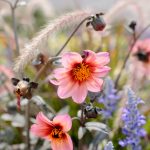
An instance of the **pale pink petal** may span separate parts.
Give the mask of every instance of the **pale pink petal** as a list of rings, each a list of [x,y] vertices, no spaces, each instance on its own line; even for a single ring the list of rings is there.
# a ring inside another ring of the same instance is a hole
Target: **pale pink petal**
[[[100,68],[99,68],[94,71],[93,75],[97,77],[102,77],[106,76],[111,69],[110,67],[105,66]]]
[[[70,97],[72,93],[72,92],[74,89],[75,83],[69,80],[65,79],[60,81],[61,82],[59,87],[58,88],[57,93],[59,97],[63,99],[66,98]],[[64,82],[67,81],[69,82]]]
[[[142,42],[143,41],[137,41],[135,44],[135,45],[132,50],[133,53],[136,53],[137,52],[139,47],[141,46]]]
[[[88,91],[94,92],[98,92],[101,91],[103,83],[103,80],[99,78],[94,78],[86,82],[86,84]]]
[[[69,71],[71,71],[65,68],[58,68],[54,70],[54,76],[56,79],[60,79],[65,78],[68,74]]]
[[[85,101],[87,94],[88,91],[87,90],[86,84],[84,83],[83,83],[79,85],[78,83],[72,94],[72,98],[74,102],[79,103],[83,103]]]
[[[100,52],[96,54],[96,58],[95,63],[97,63],[97,64],[102,66],[108,64],[110,61],[109,53],[107,52]]]
[[[65,138],[59,139],[53,139],[51,143],[52,149],[55,150],[73,150],[73,144],[71,139],[70,136],[66,133],[64,137]]]
[[[35,124],[33,124],[30,129],[30,133],[31,132],[35,135],[39,137],[45,138],[49,136],[53,128],[51,126],[47,126],[47,127]]]
[[[92,62],[96,60],[96,53],[90,50],[84,50],[85,60],[86,63],[94,63]]]
[[[58,115],[53,119],[53,123],[55,124],[59,124],[64,128],[62,130],[65,132],[67,132],[71,129],[72,125],[72,121],[71,117],[67,114],[63,114],[65,115]]]
[[[67,52],[69,53],[65,53],[62,57],[61,62],[62,60],[62,64],[65,68],[69,68],[72,67],[73,64],[80,63],[82,62],[82,56],[81,58],[80,54],[73,52]]]
[[[48,126],[53,126],[52,121],[51,121],[41,112],[40,111],[36,117],[36,123],[42,126],[48,127],[46,126],[50,127]]]

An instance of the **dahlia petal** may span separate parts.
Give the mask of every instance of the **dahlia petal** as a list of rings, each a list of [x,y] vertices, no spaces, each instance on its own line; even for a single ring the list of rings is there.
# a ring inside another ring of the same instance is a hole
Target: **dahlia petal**
[[[87,95],[87,91],[88,93],[87,88],[85,83],[83,83],[79,85],[78,83],[72,94],[72,98],[74,102],[79,103],[83,103]]]
[[[95,52],[94,52],[90,50],[84,50],[84,53],[86,58],[85,59],[86,63],[90,63],[96,60],[96,56]]]
[[[53,124],[52,121],[51,121],[41,112],[39,112],[36,118],[36,123],[39,125],[43,126],[44,128],[44,126],[47,127],[52,126],[53,128]]]
[[[109,53],[107,52],[100,52],[96,54],[96,59],[97,57],[96,62],[102,66],[108,64],[110,61]]]
[[[70,137],[66,132],[64,138],[60,139],[53,139],[51,143],[52,149],[55,150],[73,150],[73,145],[72,141]]]
[[[65,78],[68,72],[69,71],[71,71],[65,68],[58,68],[54,70],[54,76],[56,79],[60,79]]]
[[[63,114],[65,115],[58,115],[53,119],[53,123],[56,124],[60,124],[61,125],[63,129],[61,129],[65,132],[67,132],[71,129],[72,125],[72,121],[71,117],[67,114]]]
[[[48,127],[47,125],[47,127],[35,124],[33,124],[30,129],[30,133],[31,132],[35,135],[39,137],[45,138],[49,136],[50,132],[52,131],[52,127],[50,126]]]
[[[72,93],[73,89],[75,83],[69,80],[64,79],[64,80],[59,81],[61,82],[59,87],[58,88],[57,93],[59,97],[63,99],[66,98],[70,97]],[[67,81],[69,82],[66,82]]]
[[[137,41],[135,45],[132,49],[132,52],[136,53],[137,52],[139,47],[141,47],[142,43],[142,41],[138,40],[140,41]]]
[[[99,78],[96,78],[92,79],[86,82],[86,84],[88,91],[94,92],[98,92],[101,91],[102,86],[103,82],[103,80]]]
[[[103,66],[105,67],[102,67],[98,69],[95,70],[93,74],[94,76],[98,77],[102,77],[106,76],[111,69],[111,68],[107,66]]]
[[[69,53],[65,53],[62,57],[61,62],[62,60],[62,65],[66,68],[71,68],[73,64],[82,62],[82,56],[81,58],[80,54],[73,52],[67,52]]]

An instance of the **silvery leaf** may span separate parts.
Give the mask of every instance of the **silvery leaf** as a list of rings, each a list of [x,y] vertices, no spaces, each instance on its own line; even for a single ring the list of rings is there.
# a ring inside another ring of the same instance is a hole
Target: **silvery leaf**
[[[86,124],[85,122],[85,127],[90,131],[95,130],[106,133],[107,135],[108,133],[108,129],[106,125],[102,123],[98,122],[87,122]]]
[[[84,127],[79,127],[78,132],[78,138],[79,140],[82,139],[82,138],[86,132],[86,128]]]

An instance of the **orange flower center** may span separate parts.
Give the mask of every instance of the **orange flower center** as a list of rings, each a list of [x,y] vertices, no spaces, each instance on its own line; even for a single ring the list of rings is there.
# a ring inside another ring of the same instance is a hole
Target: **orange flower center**
[[[74,67],[76,68],[73,68],[72,72],[73,78],[77,81],[81,81],[79,82],[87,80],[89,77],[91,73],[91,71],[88,65],[84,63],[79,63],[81,64],[78,64]]]
[[[51,133],[51,136],[54,138],[62,138],[64,134],[62,130],[60,129],[54,128]]]

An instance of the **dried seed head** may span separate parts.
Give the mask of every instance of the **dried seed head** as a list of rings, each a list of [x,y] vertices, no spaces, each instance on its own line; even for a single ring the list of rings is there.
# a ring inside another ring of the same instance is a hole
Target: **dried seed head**
[[[28,78],[23,78],[23,80],[15,79],[17,78],[13,78],[11,79],[13,86],[14,84],[14,92],[16,96],[18,101],[17,102],[18,107],[20,110],[20,98],[23,97],[29,99],[31,99],[32,95],[32,90],[33,88],[36,89],[38,85],[38,84],[34,82],[30,82],[30,79]]]
[[[137,25],[135,21],[132,21],[129,25],[130,28],[134,31],[135,31],[136,25]]]

